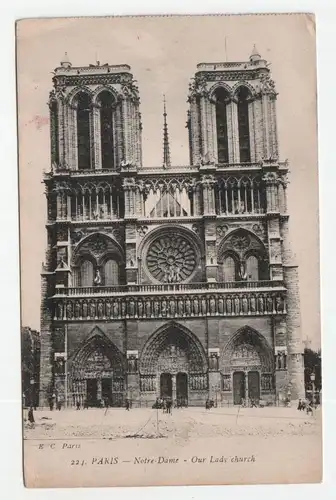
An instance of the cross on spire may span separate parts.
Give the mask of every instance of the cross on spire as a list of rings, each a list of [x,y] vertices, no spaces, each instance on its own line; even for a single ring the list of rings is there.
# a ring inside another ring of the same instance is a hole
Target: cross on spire
[[[167,118],[166,105],[165,94],[163,97],[164,106],[163,119],[164,117],[163,130],[163,168],[167,168],[171,166],[170,154],[169,139],[168,133]]]

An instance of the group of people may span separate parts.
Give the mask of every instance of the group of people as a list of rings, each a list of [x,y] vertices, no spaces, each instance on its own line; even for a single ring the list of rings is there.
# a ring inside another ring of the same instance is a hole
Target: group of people
[[[165,399],[157,397],[156,401],[153,406],[153,408],[158,409],[162,409],[163,411],[163,413],[167,413],[171,414],[172,412],[173,403],[172,399],[169,398]]]
[[[314,404],[313,401],[311,401],[299,399],[298,405],[297,409],[300,411],[305,411],[308,413],[306,414],[313,413]]]
[[[207,399],[205,404],[205,408],[208,410],[210,410],[210,409],[215,407],[215,404],[213,400],[211,399],[212,400]]]

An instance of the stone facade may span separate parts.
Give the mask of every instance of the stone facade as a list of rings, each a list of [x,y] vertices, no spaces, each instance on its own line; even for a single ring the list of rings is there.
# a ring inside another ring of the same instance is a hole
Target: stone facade
[[[178,404],[203,405],[208,398],[240,405],[246,398],[270,402],[303,396],[303,360],[301,340],[298,274],[290,253],[286,191],[288,164],[279,161],[275,106],[277,94],[266,63],[255,51],[247,63],[200,64],[190,87],[188,120],[190,155],[190,166],[174,166],[170,163],[166,114],[164,109],[164,166],[146,169],[142,164],[139,94],[128,65],[74,67],[66,59],[56,69],[50,98],[52,167],[44,179],[48,204],[48,246],[42,275],[41,336],[41,378],[40,405],[54,395],[67,405],[104,403],[119,406],[131,397],[133,404],[151,404],[160,396],[173,398]]]

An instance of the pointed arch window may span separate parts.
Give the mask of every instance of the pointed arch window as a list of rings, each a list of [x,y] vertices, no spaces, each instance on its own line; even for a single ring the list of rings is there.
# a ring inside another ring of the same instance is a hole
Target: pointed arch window
[[[118,285],[119,283],[119,267],[118,262],[112,259],[108,259],[110,260],[107,260],[104,266],[104,282],[105,286],[109,286]]]
[[[100,108],[100,131],[102,167],[104,169],[113,169],[115,164],[114,155],[114,135],[113,112],[113,105],[114,99],[110,92],[106,91],[102,91],[99,96]]]
[[[237,94],[238,102],[237,109],[238,107],[238,126],[239,140],[240,162],[247,163],[251,161],[250,142],[249,119],[248,99],[250,94],[248,88],[243,87],[239,89]]]
[[[250,255],[246,260],[246,277],[248,281],[258,281],[259,279],[259,262],[256,256],[252,255]]]
[[[51,126],[51,147],[52,161],[58,164],[59,162],[59,147],[58,143],[59,139],[58,114],[58,105],[57,101],[52,101],[51,106],[50,104]]]
[[[81,91],[77,98],[77,136],[78,158],[78,170],[87,170],[91,168],[91,141],[90,132],[91,110],[91,101],[89,95]]]
[[[217,147],[218,163],[229,163],[228,141],[227,118],[227,106],[226,102],[228,98],[228,93],[223,89],[221,88],[216,91],[216,119],[217,141]]]
[[[224,258],[223,267],[223,277],[225,282],[231,282],[236,280],[236,265],[235,261],[232,256],[228,256]]]
[[[93,286],[94,276],[94,271],[92,262],[88,260],[84,260],[86,261],[83,261],[80,267],[80,285],[83,287],[89,287]]]

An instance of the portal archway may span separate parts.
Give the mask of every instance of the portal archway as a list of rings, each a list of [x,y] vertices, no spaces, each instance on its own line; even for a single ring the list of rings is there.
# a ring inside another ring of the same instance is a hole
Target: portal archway
[[[119,350],[100,329],[95,328],[88,339],[82,344],[70,361],[71,367],[69,375],[69,383],[74,407],[78,404],[89,407],[110,406],[122,406],[124,399],[125,367],[124,356]]]
[[[140,385],[142,392],[152,392],[152,397],[172,398],[174,402],[179,405],[196,404],[206,398],[208,387],[208,362],[202,345],[196,336],[183,326],[175,322],[171,322],[162,327],[149,338],[140,356],[139,366],[140,370]],[[152,381],[149,385],[148,379]]]
[[[225,399],[232,399],[234,404],[251,403],[258,403],[261,398],[268,400],[272,398],[274,393],[274,360],[273,351],[264,336],[249,326],[244,326],[235,333],[225,347],[221,357],[222,389]]]

